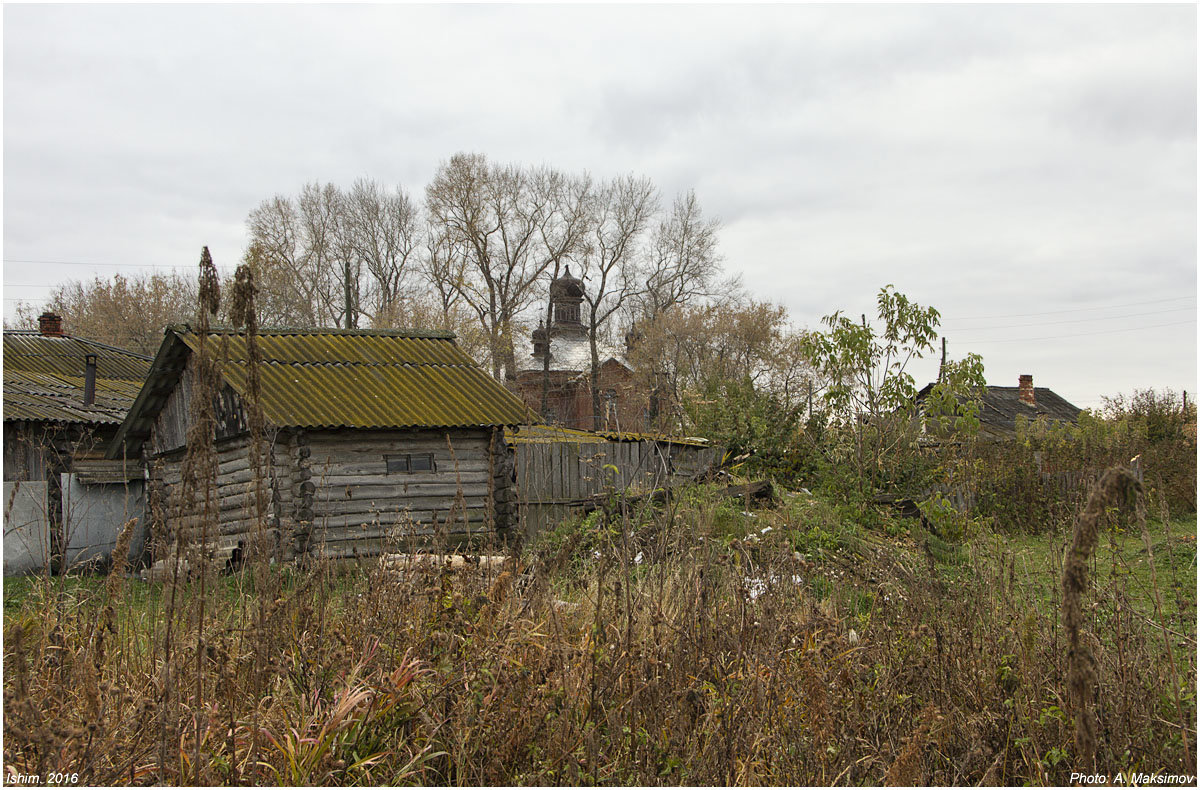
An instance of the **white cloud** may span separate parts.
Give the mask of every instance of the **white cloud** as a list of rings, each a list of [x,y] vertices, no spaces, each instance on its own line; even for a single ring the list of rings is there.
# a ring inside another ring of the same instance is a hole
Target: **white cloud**
[[[870,311],[875,291],[888,281],[946,314],[953,349],[983,351],[991,380],[1006,384],[1022,371],[1082,403],[1139,385],[1196,386],[1195,325],[1022,344],[1010,340],[1128,327],[1132,321],[1049,327],[1033,334],[966,332],[951,317],[1035,313],[1196,295],[1196,8],[1189,6],[116,6],[6,6],[5,11],[5,259],[195,265],[200,245],[210,244],[219,263],[234,264],[244,245],[243,218],[260,200],[312,180],[347,182],[364,174],[420,192],[440,161],[465,148],[498,160],[544,163],[603,176],[632,171],[649,175],[668,193],[694,186],[708,212],[723,217],[722,251],[755,294],[787,304],[800,324],[835,310]],[[5,297],[37,295],[62,278],[92,274],[86,267],[5,264]],[[1164,314],[1162,322],[1195,318],[1194,311]]]

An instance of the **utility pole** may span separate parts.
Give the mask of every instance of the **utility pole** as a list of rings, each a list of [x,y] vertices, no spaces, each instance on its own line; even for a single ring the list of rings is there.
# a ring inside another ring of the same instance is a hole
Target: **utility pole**
[[[947,347],[947,342],[945,337],[942,337],[942,349],[941,360],[939,368],[938,381],[939,383],[943,382],[946,363]]]

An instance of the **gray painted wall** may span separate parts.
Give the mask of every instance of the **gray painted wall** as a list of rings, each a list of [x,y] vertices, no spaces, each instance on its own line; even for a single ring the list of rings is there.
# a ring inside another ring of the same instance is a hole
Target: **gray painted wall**
[[[140,556],[146,542],[144,481],[132,481],[127,484],[81,484],[75,474],[62,474],[62,510],[66,525],[67,542],[66,555],[68,570],[90,560],[108,561],[121,528],[130,518],[138,518],[129,553],[131,563]],[[48,562],[50,541],[47,511],[47,482],[4,482],[4,501],[5,511],[3,540],[5,577],[44,571]]]
[[[49,533],[46,504],[48,484],[43,481],[35,482],[3,482],[4,523],[3,528],[4,576],[20,575],[45,570],[49,558]]]
[[[133,560],[141,554],[145,540],[145,507],[144,482],[137,480],[119,484],[81,484],[75,474],[62,474],[63,510],[66,523],[67,543],[66,559],[68,568],[90,560],[110,558],[119,531],[130,518],[139,519],[130,546],[129,561]]]

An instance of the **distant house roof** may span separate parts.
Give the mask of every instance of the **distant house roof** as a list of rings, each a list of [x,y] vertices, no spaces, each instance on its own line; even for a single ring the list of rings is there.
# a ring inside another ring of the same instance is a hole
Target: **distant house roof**
[[[523,404],[458,348],[451,332],[406,330],[264,329],[259,330],[261,404],[266,420],[278,427],[331,428],[397,428],[513,425],[537,420]],[[199,347],[199,334],[187,324],[168,327],[146,382],[119,433],[113,446],[128,440],[137,445],[148,436],[154,420],[186,366],[188,356]],[[224,345],[223,379],[241,396],[246,393],[248,371],[245,333],[227,328],[213,328],[207,338],[217,349]]]
[[[980,414],[981,427],[991,433],[1015,436],[1017,416],[1022,416],[1032,422],[1039,418],[1068,423],[1076,423],[1081,410],[1047,387],[1033,387],[1035,405],[1031,406],[1020,399],[1021,387],[987,386],[984,392]],[[916,399],[919,404],[935,386],[931,382],[919,392]]]
[[[133,403],[150,368],[150,358],[98,342],[66,335],[45,335],[35,330],[5,330],[3,344],[3,399],[4,421],[40,421],[62,423],[120,424]],[[86,407],[83,403],[87,355],[95,355],[97,367],[94,402]]]

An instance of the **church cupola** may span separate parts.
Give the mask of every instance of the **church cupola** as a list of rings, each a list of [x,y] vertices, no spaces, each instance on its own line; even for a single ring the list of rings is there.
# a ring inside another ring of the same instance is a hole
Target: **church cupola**
[[[549,348],[547,332],[543,321],[539,321],[538,328],[534,330],[531,334],[533,349],[533,357],[542,358],[547,354]]]
[[[563,274],[550,283],[550,298],[552,306],[552,317],[551,332],[555,335],[576,333],[584,331],[581,313],[581,306],[584,296],[583,281],[571,275],[568,265]]]

